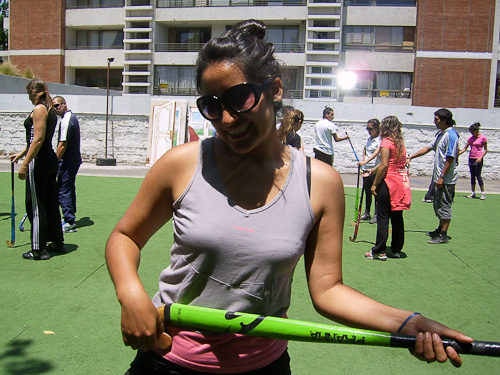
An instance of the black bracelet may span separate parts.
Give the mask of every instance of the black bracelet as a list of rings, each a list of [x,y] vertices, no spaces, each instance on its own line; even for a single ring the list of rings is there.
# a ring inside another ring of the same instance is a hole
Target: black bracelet
[[[398,335],[404,327],[413,317],[417,315],[422,315],[416,311],[409,316],[407,318],[401,325],[397,331]]]

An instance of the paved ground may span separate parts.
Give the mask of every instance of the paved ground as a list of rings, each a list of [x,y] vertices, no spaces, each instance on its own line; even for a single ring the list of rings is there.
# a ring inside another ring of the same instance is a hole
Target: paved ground
[[[139,178],[143,178],[147,173],[150,167],[146,166],[130,165],[120,164],[116,166],[98,166],[93,163],[83,163],[79,171],[79,175],[94,176],[124,177]],[[411,185],[413,190],[427,190],[430,180],[430,176],[410,176],[411,180]],[[500,194],[500,180],[494,180],[492,181],[485,181],[486,191],[487,194],[491,193]],[[459,178],[456,191],[470,192],[470,183],[468,178]],[[357,174],[343,174],[342,176],[345,186],[356,186]],[[10,162],[3,158],[0,162],[0,171],[6,172],[10,171]],[[15,170],[17,171],[19,165],[15,165]]]

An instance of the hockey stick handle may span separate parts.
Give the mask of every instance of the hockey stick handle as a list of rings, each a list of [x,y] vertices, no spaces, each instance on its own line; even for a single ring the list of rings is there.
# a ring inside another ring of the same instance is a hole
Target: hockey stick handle
[[[413,349],[415,345],[416,337],[338,326],[289,319],[237,312],[173,303],[160,307],[159,311],[164,317],[165,324],[218,332],[243,334],[253,336],[287,340],[324,343],[334,343],[405,348]],[[449,339],[442,338],[444,346],[452,346],[458,353],[500,357],[500,342],[475,341],[465,344]]]
[[[348,135],[347,131],[346,133],[347,134],[345,135],[349,137],[347,138],[350,144],[356,159],[358,162],[359,163],[360,161],[356,153],[352,143],[349,136]]]

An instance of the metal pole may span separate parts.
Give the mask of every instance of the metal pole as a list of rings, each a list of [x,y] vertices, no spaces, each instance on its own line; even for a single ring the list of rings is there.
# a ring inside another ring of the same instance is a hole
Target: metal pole
[[[106,160],[108,155],[107,151],[108,147],[108,122],[109,102],[109,83],[110,69],[110,65],[111,59],[108,59],[107,72],[107,82],[106,101],[106,120],[105,139],[105,156]]]

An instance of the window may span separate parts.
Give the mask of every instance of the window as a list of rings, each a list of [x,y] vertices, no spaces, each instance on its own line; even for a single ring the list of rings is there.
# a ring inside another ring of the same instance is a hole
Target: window
[[[169,35],[169,39],[170,43],[206,43],[211,37],[211,28],[181,28],[175,29],[175,28],[170,30]]]
[[[155,67],[155,87],[160,88],[161,93],[175,95],[196,95],[195,68],[194,66],[167,66],[159,65]]]
[[[81,86],[99,88],[107,88],[107,69],[75,69],[75,84]],[[122,68],[118,69],[110,69],[110,89],[121,91],[122,89]]]
[[[124,7],[125,0],[67,0],[67,7],[70,8],[76,7],[79,8],[91,8],[120,7]]]
[[[344,26],[344,39],[343,48],[346,50],[360,50],[383,51],[404,51],[413,52],[414,46],[414,39],[415,27],[391,26]]]
[[[348,92],[348,96],[379,96],[405,98],[410,97],[412,84],[412,73],[406,72],[382,72],[358,71],[356,87]]]
[[[299,45],[299,26],[267,26],[267,40],[275,45],[276,52],[280,53],[285,52],[304,52],[304,47]]]
[[[76,30],[76,49],[123,49],[123,30],[108,30],[104,31],[92,30]]]

